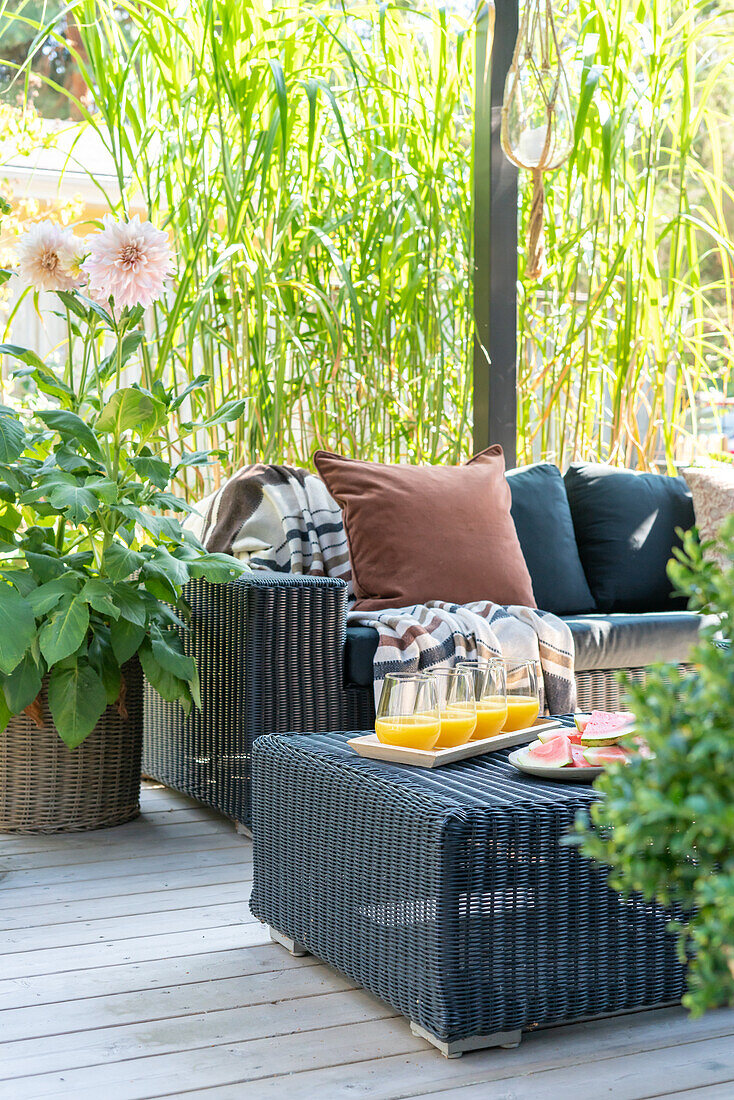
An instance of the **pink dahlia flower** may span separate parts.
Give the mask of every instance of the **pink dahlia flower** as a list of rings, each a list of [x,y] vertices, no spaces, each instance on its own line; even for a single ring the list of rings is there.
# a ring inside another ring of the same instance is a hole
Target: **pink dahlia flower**
[[[85,244],[73,235],[71,230],[47,220],[35,224],[21,236],[18,246],[20,276],[38,291],[51,291],[79,289],[86,279],[80,269],[80,260]]]
[[[89,292],[91,297],[106,303],[111,297],[118,308],[141,306],[146,307],[162,296],[166,280],[171,273],[172,254],[166,233],[155,228],[149,221],[141,222],[137,214],[128,222],[116,222],[110,214],[103,219],[104,229],[88,238],[89,253],[82,266],[89,279]]]

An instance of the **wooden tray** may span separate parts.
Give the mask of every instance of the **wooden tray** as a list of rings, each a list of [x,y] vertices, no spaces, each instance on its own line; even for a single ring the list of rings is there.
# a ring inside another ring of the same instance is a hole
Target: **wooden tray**
[[[555,719],[544,718],[538,720],[530,727],[480,740],[475,740],[456,747],[431,750],[423,750],[382,744],[375,733],[349,739],[348,743],[359,755],[375,759],[427,768],[433,768],[475,756],[525,743],[536,738],[539,731],[563,727],[563,723]]]

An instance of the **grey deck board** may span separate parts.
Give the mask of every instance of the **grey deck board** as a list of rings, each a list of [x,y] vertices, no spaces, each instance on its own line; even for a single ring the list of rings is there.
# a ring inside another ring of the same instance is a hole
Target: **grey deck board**
[[[98,833],[47,837],[0,837],[0,1100],[41,1100],[44,1096],[77,1100],[143,1100],[181,1096],[211,1100],[354,1100],[406,1100],[415,1096],[443,1100],[585,1100],[590,1094],[622,1100],[725,1100],[734,1096],[734,1012],[721,1010],[692,1022],[681,1009],[668,1009],[542,1031],[526,1037],[518,1050],[486,1050],[450,1062],[411,1034],[407,1023],[387,1006],[313,958],[294,959],[270,941],[266,929],[251,918],[247,904],[252,874],[251,843],[235,833],[231,823],[183,796],[146,783],[139,821]]]

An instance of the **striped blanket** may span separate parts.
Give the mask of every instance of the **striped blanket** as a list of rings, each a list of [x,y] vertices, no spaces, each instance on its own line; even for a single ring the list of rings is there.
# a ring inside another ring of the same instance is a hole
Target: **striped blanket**
[[[199,505],[199,515],[187,521],[209,551],[232,554],[253,568],[343,579],[348,586],[348,623],[373,627],[380,636],[373,665],[376,697],[387,672],[414,671],[453,665],[458,658],[499,656],[535,659],[542,670],[542,708],[557,714],[575,710],[574,649],[569,626],[550,613],[518,606],[505,607],[486,601],[463,606],[436,601],[423,605],[369,612],[351,610],[354,602],[347,542],[340,509],[320,479],[305,470],[283,466],[258,464],[240,469],[223,487]]]

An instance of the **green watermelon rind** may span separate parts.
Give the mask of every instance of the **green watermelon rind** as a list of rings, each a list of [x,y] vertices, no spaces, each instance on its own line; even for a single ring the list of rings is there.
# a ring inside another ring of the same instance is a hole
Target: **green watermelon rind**
[[[580,735],[580,744],[584,746],[595,747],[614,746],[622,738],[634,732],[635,728],[634,719],[632,715],[628,724],[600,733],[586,733],[588,723],[593,716],[589,714],[575,714],[575,723]],[[608,713],[609,719],[618,717],[617,713]]]
[[[598,735],[581,733],[581,743],[582,747],[600,747],[613,746],[617,745],[620,740],[635,732],[635,726],[631,724],[628,726],[607,734]]]
[[[583,753],[589,767],[605,767],[609,765],[618,763],[625,764],[629,763],[629,756],[624,759],[619,758],[612,760],[594,759],[590,759],[586,752],[594,753],[606,746],[601,745],[587,746]],[[613,745],[608,745],[607,748],[616,748],[619,746]]]

